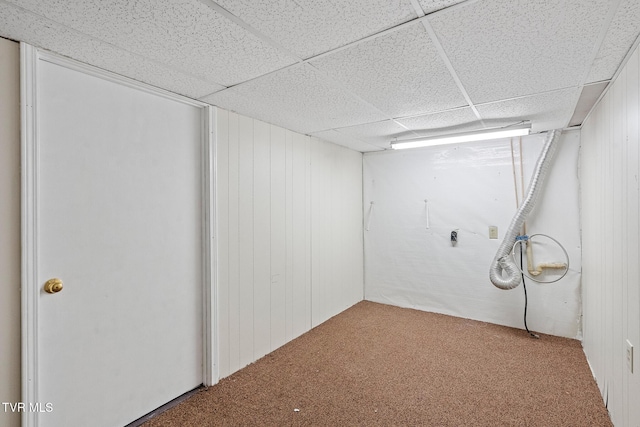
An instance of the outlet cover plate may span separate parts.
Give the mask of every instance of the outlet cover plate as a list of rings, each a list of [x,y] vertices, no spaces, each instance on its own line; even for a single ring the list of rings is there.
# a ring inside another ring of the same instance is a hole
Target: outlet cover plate
[[[489,239],[498,239],[498,227],[496,226],[489,226]]]

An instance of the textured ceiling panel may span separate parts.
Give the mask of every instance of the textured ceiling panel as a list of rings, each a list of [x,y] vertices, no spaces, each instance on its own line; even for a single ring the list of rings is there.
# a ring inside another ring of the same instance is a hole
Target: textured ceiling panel
[[[467,107],[458,109],[397,120],[401,124],[412,130],[420,136],[433,136],[442,134],[481,129],[484,128],[476,116],[471,109]]]
[[[567,0],[563,1],[549,0],[541,1],[519,0],[508,1],[498,0],[485,0],[435,15],[430,21],[449,59],[474,103],[479,103],[521,96],[579,85],[593,57],[593,48],[597,41],[608,12],[610,0]]]
[[[206,102],[306,134],[339,127],[382,120],[386,118],[379,111],[330,83],[316,70],[307,64],[302,64],[298,66],[290,67],[220,92],[202,100]]]
[[[482,118],[489,127],[510,125],[523,120],[532,120],[532,132],[538,132],[565,127],[572,116],[575,105],[581,90],[577,88],[563,90],[516,99],[476,106]]]
[[[216,0],[217,3],[253,27],[286,47],[302,58],[308,58],[363,38],[417,17],[409,0],[351,0],[347,1],[315,0],[278,1],[268,0]]]
[[[391,120],[384,121],[341,128],[337,129],[340,133],[379,147],[386,148],[390,148],[390,142],[396,138],[414,138],[418,136],[414,133],[399,125]]]
[[[353,138],[335,130],[328,130],[310,134],[313,136],[351,149],[356,151],[363,152],[380,151],[384,149]]]
[[[111,45],[85,36],[20,9],[0,2],[0,35],[17,40],[25,41],[35,46],[44,48],[115,73],[192,98],[197,98],[225,88],[217,84],[199,79],[190,75],[169,69],[140,56],[118,49]]]
[[[589,82],[594,82],[611,79],[617,70],[630,48],[638,37],[640,33],[640,1],[636,0],[622,0],[620,5],[614,17],[601,47],[591,69],[586,81]]]
[[[462,2],[467,0],[419,0],[419,3],[423,10],[425,14],[429,14],[442,9]]]
[[[311,61],[312,65],[324,71],[361,97],[374,105],[391,117],[400,117],[431,112],[463,106],[467,104],[421,23],[417,23],[404,29],[368,41],[324,57]]]
[[[45,2],[37,0],[7,0],[11,2],[78,31],[134,53],[225,86],[231,85],[283,67],[295,61],[198,1],[175,0],[162,2],[151,0],[130,1],[126,0],[54,0]]]

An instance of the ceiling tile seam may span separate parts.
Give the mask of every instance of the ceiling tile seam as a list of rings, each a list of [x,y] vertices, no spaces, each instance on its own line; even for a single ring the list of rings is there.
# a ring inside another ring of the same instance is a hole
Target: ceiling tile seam
[[[160,67],[188,76],[209,84],[215,84],[224,88],[227,88],[227,86],[217,82],[211,81],[202,76],[197,75],[190,72],[179,69],[169,65],[128,50],[109,42],[97,38],[49,18],[27,9],[21,6],[8,2],[4,0],[0,0],[0,2],[10,7],[19,9],[25,13],[36,17],[65,28],[71,32],[87,38],[101,44],[110,46],[120,51],[126,52],[132,55],[143,59],[159,66]]]
[[[417,136],[420,136],[416,131],[401,123],[395,118],[390,119],[397,125],[411,132]]]
[[[599,33],[598,38],[592,49],[590,60],[588,61],[580,81],[579,80],[579,85],[583,85],[586,81],[595,60],[603,44],[612,22],[619,7],[621,0],[613,0],[611,4],[607,15],[603,23]]]
[[[280,68],[260,75],[231,85],[225,86],[225,89],[231,89],[254,81],[261,78],[289,68],[293,68],[302,64],[306,64],[310,62],[341,51],[357,45],[364,42],[383,36],[402,29],[411,25],[417,24],[420,20],[420,18],[414,19],[371,35],[331,50],[305,59],[302,59],[294,55],[295,60],[297,61],[292,64],[286,65]],[[198,98],[202,99],[221,91],[216,91]],[[248,28],[252,28],[252,33],[260,33],[245,23]],[[197,0],[204,3],[210,0]],[[0,0],[1,2],[5,0]],[[231,14],[231,16],[236,16]]]
[[[421,136],[413,130],[404,125],[397,123],[395,119],[385,119],[381,120],[378,120],[370,122],[354,124],[352,125],[341,126],[336,128],[330,128],[319,130],[314,131],[311,133],[315,133],[331,131],[339,131],[339,129],[344,129],[348,128],[355,127],[370,125],[391,121],[403,128],[413,133],[418,137]],[[340,132],[347,136],[349,135]],[[365,141],[359,140],[363,142]]]
[[[266,77],[279,72],[290,68],[294,68],[299,67],[305,64],[302,62],[295,62],[295,63],[283,66],[279,68],[273,70],[240,82],[232,85],[227,86],[223,89],[219,91],[215,91],[211,93],[202,96],[197,99],[201,100],[208,97],[216,94],[226,90],[233,90],[238,88],[239,86],[250,83],[261,78]]]
[[[597,41],[594,45],[592,51],[590,61],[588,61],[579,83],[581,89],[587,79],[594,62],[610,28],[612,22],[622,0],[613,0],[610,5],[609,10],[600,30]],[[572,111],[576,112],[575,110],[579,101],[581,91],[580,90],[574,98]],[[569,117],[564,126],[565,128],[568,127],[572,117]]]
[[[314,69],[317,73],[317,75],[324,79],[328,83],[337,87],[363,103],[374,109],[378,112],[388,120],[394,121],[393,116],[387,113],[357,94],[347,87],[342,82],[316,67],[312,64],[305,64]]]
[[[225,86],[226,90],[252,82],[256,80],[287,69],[296,67],[305,64],[312,66],[316,70],[321,71],[310,63],[310,62],[341,51],[357,45],[364,42],[383,36],[420,22],[420,18],[417,18],[387,29],[369,36],[320,54],[304,59],[296,57],[296,62],[292,64],[286,65],[280,68],[260,75],[231,85]],[[216,91],[198,98],[203,99],[221,91]],[[207,2],[210,0],[197,0],[203,2]],[[255,29],[253,31],[258,32]],[[0,0],[1,2],[5,0]]]
[[[418,16],[418,17],[422,17],[425,16],[424,10],[423,9],[419,3],[419,1],[417,0],[410,0],[410,2],[414,10]]]
[[[528,98],[533,97],[540,95],[544,95],[551,94],[557,92],[561,92],[569,90],[579,89],[581,90],[584,85],[579,85],[575,86],[570,86],[548,90],[519,96],[501,99],[493,101],[484,102],[475,105],[479,107],[511,101],[515,101]]]
[[[349,139],[352,139],[356,141],[375,148],[379,150],[376,151],[382,150],[385,150],[386,148],[367,142],[359,138],[348,135],[343,132],[341,132],[337,129],[330,129],[335,132],[340,134]]]
[[[464,106],[455,107],[443,110],[427,113],[412,114],[407,116],[399,116],[394,118],[393,120],[403,120],[416,118],[421,117],[438,114],[454,112],[460,110],[471,108],[467,105],[462,105]]]
[[[478,111],[475,107],[458,77],[449,59],[436,36],[430,24],[427,20],[423,20],[422,23],[425,29],[434,43],[440,56],[456,83],[456,84],[467,102],[468,106],[462,108],[471,108],[473,112],[480,121],[480,124],[484,127],[486,127]],[[416,14],[420,17],[425,17],[425,12],[418,0],[410,0]],[[448,10],[454,7],[466,6],[477,1],[478,0],[468,0],[466,1],[441,10]],[[394,122],[404,127],[404,125],[394,119]],[[429,15],[430,17],[435,15],[439,10]],[[422,115],[414,116],[415,118]],[[415,131],[414,134],[418,134]]]
[[[584,123],[588,120],[592,113],[601,101],[609,91],[612,86],[611,83],[615,81],[637,49],[640,44],[640,34],[638,36],[627,52],[624,59],[621,62],[617,70],[612,77],[605,88],[600,95],[594,104],[591,109],[585,117],[582,123]],[[594,84],[601,83],[608,80],[592,83]],[[578,102],[576,101],[576,107]],[[582,127],[582,124],[579,126]],[[587,84],[583,86],[587,86]]]
[[[483,127],[485,127],[484,122],[479,112],[472,101],[467,91],[461,81],[437,36],[433,28],[428,20],[423,20],[422,22],[425,29],[429,35],[437,50],[442,60],[445,64],[458,88],[472,110],[473,112],[480,121]]]
[[[304,60],[278,42],[250,25],[217,3],[213,0],[197,0],[201,3],[245,30],[257,37],[262,41],[292,58],[297,62],[301,62]]]
[[[405,29],[405,28],[423,21],[443,13],[475,3],[480,0],[467,0],[462,2],[433,12],[429,14],[425,15],[421,8],[418,10],[422,11],[421,16],[416,9],[416,12],[419,16],[413,19],[389,28],[380,31],[349,43],[305,59],[302,61],[307,63],[333,54],[350,48],[374,39]],[[418,0],[410,0],[412,3]]]
[[[580,87],[583,87],[581,88],[598,85],[605,83],[609,84],[609,83],[615,79],[615,76],[617,76],[617,71],[616,74],[610,79],[608,79],[597,81],[586,83]],[[626,60],[626,55],[625,58]]]
[[[416,18],[378,32],[365,37],[314,56],[303,59],[292,53],[275,41],[251,26],[216,3],[212,0],[197,0],[202,3],[221,13],[225,17],[258,37],[276,49],[280,49],[285,53],[295,59],[296,63],[287,65],[276,70],[237,83],[232,85],[221,85],[228,89],[251,82],[265,76],[284,70],[288,68],[297,66],[301,63],[310,63],[310,62],[356,46],[363,43],[401,30],[444,12],[463,7],[478,1],[479,0],[467,0],[456,4],[433,12],[427,15],[422,12],[422,16]],[[216,91],[198,98],[203,99],[221,91]]]

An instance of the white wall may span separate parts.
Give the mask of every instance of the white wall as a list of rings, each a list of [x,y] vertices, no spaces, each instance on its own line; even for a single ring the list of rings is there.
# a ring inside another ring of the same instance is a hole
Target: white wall
[[[19,44],[0,37],[0,402],[17,402],[21,401],[20,386],[20,335],[20,219],[20,131]],[[0,409],[0,425],[9,427],[21,425],[19,413],[6,413],[3,405]]]
[[[582,144],[581,165],[583,260],[584,349],[612,418],[616,426],[640,426],[640,330],[639,223],[639,175],[640,67],[640,55],[637,48],[628,62],[583,126],[581,133]],[[625,345],[627,338],[633,343],[635,355],[633,375],[627,367]]]
[[[362,210],[362,154],[231,112],[217,109],[217,166],[218,258],[220,377],[225,377],[270,352],[355,303],[363,299]]]
[[[516,210],[516,198],[510,139],[408,150],[367,153],[364,157],[364,219],[370,230],[365,230],[365,299],[369,300],[516,327],[523,328],[524,295],[522,286],[507,291],[496,288],[489,280],[490,265]],[[580,335],[580,251],[577,168],[579,133],[574,132],[561,135],[560,147],[542,194],[528,221],[528,234],[541,233],[550,235],[560,241],[569,253],[571,267],[566,277],[557,283],[541,285],[527,280],[529,298],[528,327],[535,331],[574,338]],[[533,135],[522,139],[525,191],[544,141],[544,135]],[[519,144],[515,138],[514,149],[518,188],[520,187]],[[565,257],[558,251],[549,250],[547,261],[563,261]],[[488,239],[489,225],[499,226],[499,240]],[[454,248],[449,241],[451,230],[458,230],[458,243]],[[428,200],[429,226],[427,230],[427,206],[424,199]]]

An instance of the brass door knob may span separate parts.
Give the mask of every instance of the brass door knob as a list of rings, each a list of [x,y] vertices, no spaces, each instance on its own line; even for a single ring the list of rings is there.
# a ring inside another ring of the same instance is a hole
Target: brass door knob
[[[51,278],[53,279],[50,279],[45,283],[44,288],[45,292],[52,294],[55,293],[60,292],[63,288],[63,283],[61,279],[55,278]]]

